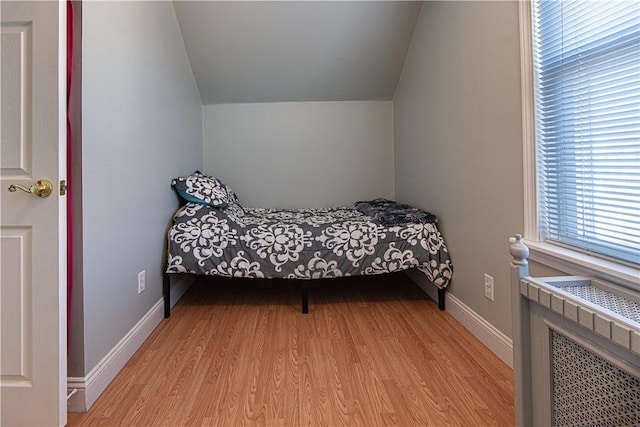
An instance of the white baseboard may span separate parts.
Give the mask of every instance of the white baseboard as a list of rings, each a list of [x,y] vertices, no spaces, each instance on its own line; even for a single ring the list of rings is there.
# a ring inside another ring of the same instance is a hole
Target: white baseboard
[[[453,295],[446,293],[446,311],[466,328],[508,366],[513,369],[513,341],[497,329],[491,324]]]
[[[68,412],[83,412],[88,410],[146,339],[153,331],[163,318],[163,300],[159,300],[107,355],[92,369],[86,377],[68,377],[67,382],[68,396],[75,388],[76,392],[68,399]]]
[[[103,359],[92,369],[86,377],[67,377],[68,412],[86,412],[93,404],[129,360],[163,319],[164,311],[164,300],[160,299]],[[197,277],[185,275],[171,287],[171,306],[173,307],[189,288]]]
[[[513,344],[512,340],[501,332],[454,296],[447,291],[445,303],[446,311],[459,322],[487,347],[508,366],[513,369]],[[436,286],[429,282],[424,274],[415,269],[405,271],[405,274],[430,296],[433,300],[438,301],[438,290]]]

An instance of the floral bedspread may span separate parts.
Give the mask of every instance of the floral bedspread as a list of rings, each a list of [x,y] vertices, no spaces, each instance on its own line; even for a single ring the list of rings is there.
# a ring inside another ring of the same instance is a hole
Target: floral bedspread
[[[438,288],[447,288],[452,274],[452,265],[446,245],[435,223],[412,223],[396,226],[386,226],[353,207],[310,209],[278,209],[248,208],[233,204],[223,208],[215,208],[188,202],[174,215],[174,223],[168,234],[168,273],[186,273],[238,277],[302,279],[330,278],[354,275],[370,275],[419,268]]]

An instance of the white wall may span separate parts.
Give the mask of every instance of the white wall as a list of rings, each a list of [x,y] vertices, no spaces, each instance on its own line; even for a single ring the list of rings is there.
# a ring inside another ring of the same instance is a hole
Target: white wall
[[[518,10],[518,2],[424,2],[394,100],[395,158],[396,195],[398,200],[411,203],[434,212],[439,216],[441,229],[450,249],[454,270],[450,292],[506,335],[511,335],[508,238],[523,231],[523,201],[522,150]],[[495,302],[485,299],[483,291],[483,275],[486,271],[495,278]]]
[[[220,178],[236,191],[242,203],[248,206],[271,207],[320,207],[350,205],[357,201],[379,197],[394,198],[392,101],[355,101],[350,102],[227,104],[205,106],[203,110],[204,130],[204,171]]]
[[[186,54],[171,2],[83,2],[82,95],[82,174],[83,272],[81,285],[84,319],[72,319],[72,332],[84,323],[83,363],[70,361],[70,366],[83,366],[83,372],[69,372],[69,376],[82,376],[88,373],[161,298],[165,235],[171,217],[177,206],[177,200],[170,187],[171,178],[202,166],[202,115],[200,98]],[[137,275],[146,269],[146,291],[137,295]],[[76,349],[72,349],[69,357],[78,357]]]
[[[415,1],[250,1],[175,1],[174,5],[204,104],[275,102],[343,101],[392,98],[421,5]]]

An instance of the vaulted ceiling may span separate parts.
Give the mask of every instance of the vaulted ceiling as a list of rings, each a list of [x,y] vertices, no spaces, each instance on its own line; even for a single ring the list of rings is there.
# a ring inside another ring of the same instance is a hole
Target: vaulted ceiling
[[[413,1],[175,1],[174,6],[192,68],[204,104],[303,101],[336,101],[392,99],[422,3]]]

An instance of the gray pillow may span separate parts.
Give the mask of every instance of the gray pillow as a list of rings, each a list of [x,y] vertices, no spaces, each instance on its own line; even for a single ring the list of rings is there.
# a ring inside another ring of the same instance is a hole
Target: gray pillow
[[[238,199],[234,192],[225,184],[217,178],[196,171],[195,173],[189,176],[175,178],[172,182],[172,187],[180,197],[187,201],[218,208],[223,208],[231,204],[238,204]]]

